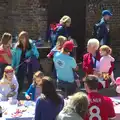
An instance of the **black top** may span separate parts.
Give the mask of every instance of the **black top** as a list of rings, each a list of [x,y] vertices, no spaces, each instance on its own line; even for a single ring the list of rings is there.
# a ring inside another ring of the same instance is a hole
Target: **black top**
[[[26,51],[22,51],[20,62],[20,64],[24,62],[25,60],[25,55]]]

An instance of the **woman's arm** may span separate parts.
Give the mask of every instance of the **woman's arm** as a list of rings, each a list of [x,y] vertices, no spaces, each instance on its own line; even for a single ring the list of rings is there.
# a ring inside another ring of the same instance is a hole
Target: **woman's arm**
[[[35,45],[32,41],[31,39],[30,42],[32,49],[32,53],[35,57],[36,56],[37,59],[39,57],[39,53],[36,46]]]
[[[3,57],[8,64],[11,64],[12,62],[12,57],[10,57],[6,54],[8,53],[6,53],[2,54]]]
[[[11,65],[15,70],[16,66],[16,50],[15,47],[12,51],[12,63]]]
[[[93,68],[89,66],[88,65],[88,59],[87,55],[84,55],[83,58],[83,62],[82,67],[84,71],[84,72],[89,73],[93,73]]]

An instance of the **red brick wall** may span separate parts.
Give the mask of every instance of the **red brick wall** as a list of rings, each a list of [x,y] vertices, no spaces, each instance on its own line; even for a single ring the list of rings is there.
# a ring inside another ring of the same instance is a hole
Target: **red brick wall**
[[[44,39],[47,27],[47,9],[45,8],[46,6],[46,2],[44,3],[40,0],[0,0],[0,35],[7,31],[7,32],[14,33],[14,31],[20,32],[20,31],[24,30],[28,31],[31,38],[36,39],[39,37],[40,34]]]

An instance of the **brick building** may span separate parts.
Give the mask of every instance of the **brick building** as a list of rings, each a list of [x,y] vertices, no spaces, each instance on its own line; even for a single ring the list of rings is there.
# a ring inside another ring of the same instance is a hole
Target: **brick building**
[[[36,39],[40,36],[43,38],[45,38],[47,29],[48,17],[48,1],[51,2],[51,1],[58,2],[59,6],[58,4],[57,8],[52,6],[51,8],[56,8],[55,12],[60,11],[57,13],[61,13],[58,17],[63,15],[63,14],[67,14],[68,11],[69,13],[69,14],[72,19],[74,18],[73,23],[79,24],[80,19],[83,24],[84,24],[85,15],[84,14],[84,10],[82,10],[84,6],[80,5],[83,4],[82,1],[79,0],[76,4],[72,2],[74,0],[0,0],[0,35],[7,31],[13,34],[16,32],[18,33],[22,30],[25,30],[29,32],[31,38]],[[120,0],[86,0],[86,34],[86,38],[90,38],[92,29],[93,28],[93,24],[100,19],[101,15],[101,10],[104,9],[108,9],[112,10],[113,14],[113,16],[110,22],[111,35],[112,43],[113,50],[116,55],[116,52],[120,51],[120,41],[119,43],[120,36],[120,32],[119,34],[120,28]],[[74,28],[73,26],[73,31],[79,32],[80,31],[76,31],[77,27],[77,25]],[[66,8],[64,4],[70,4],[68,8]],[[78,11],[75,17],[73,10],[74,12],[74,10]],[[60,4],[63,6],[64,5],[64,9],[62,8],[62,10],[60,5]],[[83,37],[79,36],[77,38],[83,39]],[[80,24],[79,27],[80,28],[82,24]],[[84,31],[83,27],[81,30],[82,31],[83,30]],[[73,12],[73,13],[70,14],[70,12]],[[83,11],[83,15],[82,12],[79,11],[82,11]],[[77,9],[79,9],[80,10],[75,10]],[[79,16],[78,14],[80,14],[80,17]],[[72,36],[75,36],[75,32],[74,35]],[[62,2],[64,3],[62,4],[61,4]],[[59,9],[61,9],[61,10],[57,10]],[[84,19],[81,18],[84,17]],[[74,20],[77,19],[79,20]],[[84,41],[83,44],[85,43]]]
[[[41,0],[0,0],[0,35],[4,32],[9,32],[13,34],[16,32],[18,33],[23,30],[25,30],[29,32],[30,36],[34,39],[37,39],[41,34],[41,37],[45,37],[45,35],[47,27],[47,8],[46,10],[47,2],[44,0],[45,1]]]

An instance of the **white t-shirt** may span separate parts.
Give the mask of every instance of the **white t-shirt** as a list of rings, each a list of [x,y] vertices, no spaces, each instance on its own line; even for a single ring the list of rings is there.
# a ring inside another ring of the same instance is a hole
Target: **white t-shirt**
[[[115,60],[112,56],[109,55],[101,57],[100,62],[100,70],[99,68],[100,73],[105,72],[109,72],[109,70],[111,66],[111,62],[114,62]]]
[[[3,97],[5,97],[5,100],[7,100],[6,96],[9,95],[7,94],[11,92],[11,88],[10,84],[14,84],[16,87],[16,89],[14,91],[16,92],[16,96],[15,94],[14,98],[17,98],[18,91],[19,85],[15,75],[14,75],[12,79],[11,83],[7,80],[6,79],[2,79],[1,82],[3,81],[3,83],[6,82],[4,83],[6,84],[0,84],[0,98]]]

